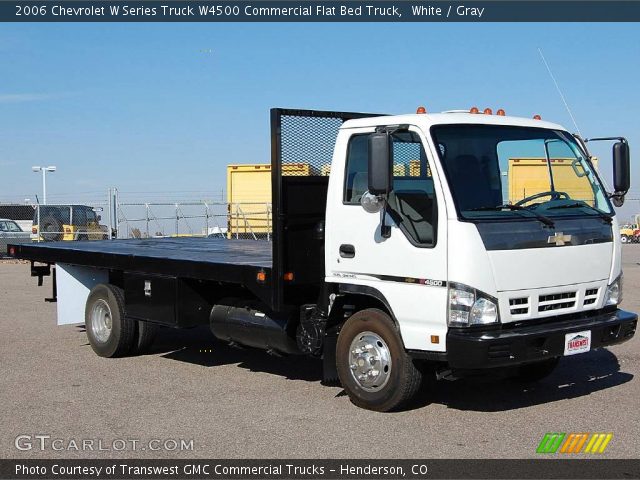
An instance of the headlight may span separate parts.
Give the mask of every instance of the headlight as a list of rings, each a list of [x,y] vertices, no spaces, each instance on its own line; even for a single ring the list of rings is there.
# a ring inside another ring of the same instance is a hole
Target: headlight
[[[608,286],[605,295],[604,306],[615,306],[620,304],[622,300],[623,286],[623,279],[622,274],[613,282]]]
[[[449,292],[448,325],[458,327],[462,326],[483,325],[494,324],[499,322],[499,317],[497,304],[497,300],[484,293],[465,285],[454,283],[449,283]]]

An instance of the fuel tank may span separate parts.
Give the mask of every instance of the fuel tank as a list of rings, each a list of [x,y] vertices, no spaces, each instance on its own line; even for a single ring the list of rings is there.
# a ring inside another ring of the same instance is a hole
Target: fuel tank
[[[237,343],[241,345],[288,354],[301,354],[296,344],[295,337],[288,335],[288,329],[289,317],[266,313],[255,306],[241,301],[228,300],[213,307],[210,316],[210,328],[215,337],[224,341]]]

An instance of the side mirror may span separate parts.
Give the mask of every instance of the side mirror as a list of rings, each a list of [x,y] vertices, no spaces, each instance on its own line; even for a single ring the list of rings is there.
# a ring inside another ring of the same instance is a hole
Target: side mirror
[[[380,211],[383,207],[383,201],[380,197],[376,195],[372,195],[371,193],[367,191],[362,196],[360,202],[362,207],[366,212],[371,213],[376,213]]]
[[[627,192],[630,187],[630,151],[628,143],[620,140],[613,145],[613,174],[614,192]]]
[[[374,133],[369,136],[368,178],[368,190],[371,195],[381,195],[386,194],[392,190],[392,174],[389,135],[385,133]]]

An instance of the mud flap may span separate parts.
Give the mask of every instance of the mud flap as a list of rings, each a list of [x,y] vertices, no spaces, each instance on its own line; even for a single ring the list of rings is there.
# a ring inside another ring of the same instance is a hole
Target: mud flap
[[[322,384],[329,386],[339,386],[340,382],[336,366],[336,360],[337,332],[328,332],[324,338],[323,353],[322,357],[323,367],[322,371],[323,373],[323,377]]]

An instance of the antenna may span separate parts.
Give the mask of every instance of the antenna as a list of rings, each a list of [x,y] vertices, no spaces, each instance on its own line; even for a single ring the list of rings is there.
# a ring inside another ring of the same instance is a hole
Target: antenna
[[[545,58],[541,48],[538,48],[538,51],[545,66],[556,88],[558,93],[561,98],[568,113],[574,125],[579,136],[582,137],[582,135],[576,121],[566,100],[552,72],[548,63]]]

